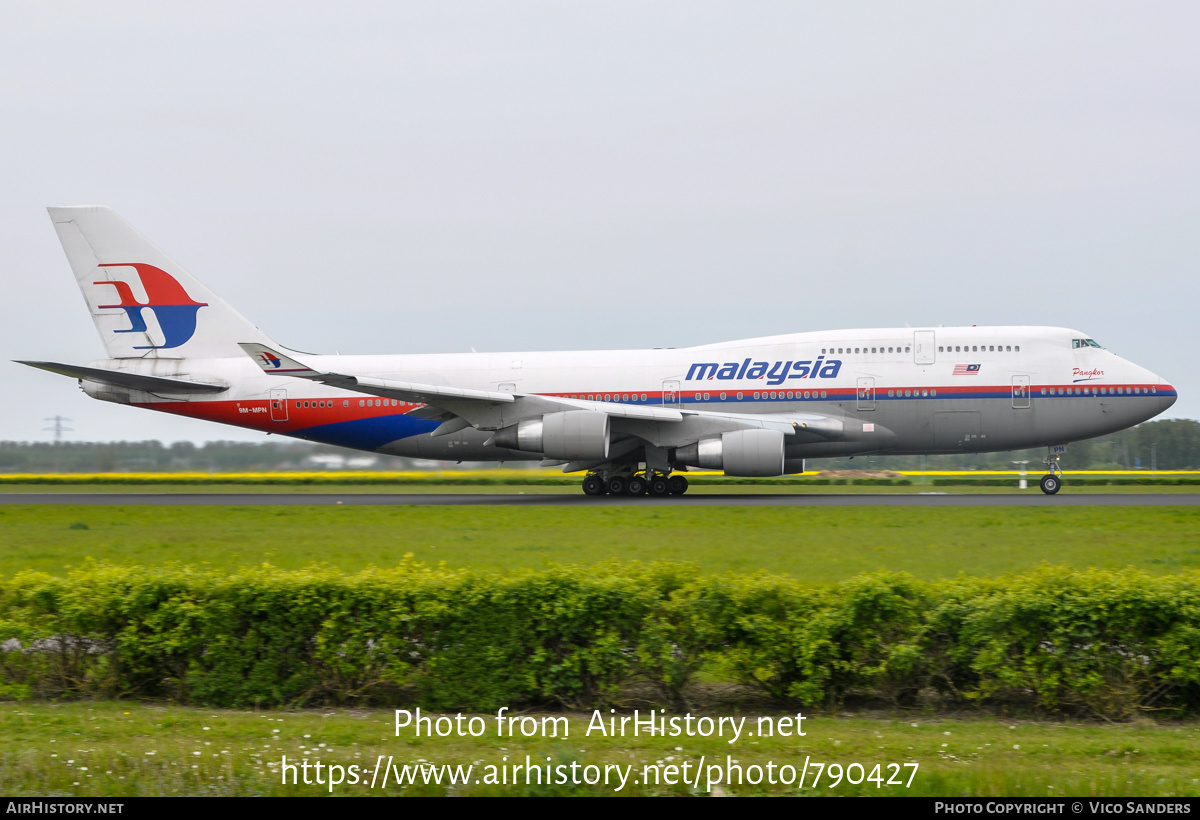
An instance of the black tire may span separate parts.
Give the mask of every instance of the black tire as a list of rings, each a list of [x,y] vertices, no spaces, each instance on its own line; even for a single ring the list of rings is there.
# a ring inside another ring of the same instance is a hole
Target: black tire
[[[1042,492],[1048,495],[1055,495],[1061,488],[1062,481],[1059,477],[1052,474],[1044,475],[1040,482],[1040,488]]]
[[[647,482],[639,476],[632,476],[627,480],[626,487],[626,493],[630,496],[640,496],[646,493],[647,486]]]
[[[663,497],[669,495],[669,488],[668,481],[661,477],[656,477],[649,483],[649,491],[651,496],[658,497]]]
[[[627,481],[625,477],[621,476],[613,476],[607,480],[607,490],[610,495],[616,496],[625,494],[627,486]]]
[[[591,496],[600,496],[605,494],[606,488],[604,480],[599,475],[588,475],[583,481],[582,486],[585,494]]]
[[[668,490],[671,495],[683,495],[688,489],[688,480],[683,476],[676,475],[668,479]]]

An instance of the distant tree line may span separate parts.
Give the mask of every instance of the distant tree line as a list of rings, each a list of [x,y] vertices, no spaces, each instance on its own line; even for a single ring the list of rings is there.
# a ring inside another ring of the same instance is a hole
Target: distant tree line
[[[0,442],[0,472],[16,473],[75,472],[249,472],[311,470],[328,468],[312,457],[331,456],[352,458],[365,455],[335,447],[287,440],[258,443],[224,441],[210,442],[198,445],[191,442],[178,442],[167,445],[155,440],[146,441],[92,442]],[[401,470],[411,467],[409,460],[380,455],[369,464],[355,464],[354,469]]]
[[[197,445],[187,441],[165,445],[158,441],[118,442],[0,442],[0,472],[247,472],[327,469],[341,457],[354,458],[357,454],[343,448],[286,440],[257,443],[221,441]],[[1152,421],[1119,433],[1070,444],[1063,465],[1065,469],[1140,469],[1145,470],[1200,469],[1200,422],[1193,420]],[[893,470],[942,469],[1014,469],[1013,461],[1028,461],[1030,471],[1040,470],[1044,449],[998,453],[931,456],[884,456],[813,460],[810,469],[889,469]],[[425,462],[380,455],[370,464],[343,465],[354,469],[399,470],[437,466],[438,462]],[[520,461],[505,466],[523,466]]]

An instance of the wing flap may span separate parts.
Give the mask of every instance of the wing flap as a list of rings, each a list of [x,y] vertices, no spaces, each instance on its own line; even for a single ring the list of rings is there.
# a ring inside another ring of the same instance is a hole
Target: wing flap
[[[844,435],[844,424],[842,420],[834,417],[810,413],[746,414],[724,413],[705,410],[703,411],[684,411],[689,415],[710,419],[725,420],[738,423],[744,427],[746,422],[757,422],[765,429],[774,429],[792,435],[798,432],[808,432],[826,438],[837,439]]]

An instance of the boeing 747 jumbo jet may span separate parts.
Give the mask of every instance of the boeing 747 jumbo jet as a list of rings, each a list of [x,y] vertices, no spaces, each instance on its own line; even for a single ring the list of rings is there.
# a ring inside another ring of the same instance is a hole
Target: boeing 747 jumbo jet
[[[538,460],[584,474],[583,491],[590,495],[683,494],[688,468],[719,470],[730,476],[766,477],[803,473],[806,459],[838,456],[961,453],[1047,447],[1043,492],[1054,495],[1061,487],[1060,459],[1067,443],[1121,430],[1159,415],[1176,401],[1177,391],[1159,376],[1108,351],[1083,332],[1053,327],[976,327],[867,329],[798,333],[678,349],[355,356],[302,354],[279,346],[107,207],[52,207],[49,214],[109,357],[83,366],[46,362],[22,363],[77,379],[83,391],[93,398],[371,452],[448,461]]]

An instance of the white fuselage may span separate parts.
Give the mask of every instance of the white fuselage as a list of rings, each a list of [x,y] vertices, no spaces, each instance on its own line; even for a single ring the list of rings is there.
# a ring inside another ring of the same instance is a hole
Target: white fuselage
[[[873,453],[981,452],[1066,443],[1122,429],[1157,415],[1176,401],[1175,388],[1154,373],[1086,342],[1085,334],[1062,328],[1020,326],[854,330],[802,333],[678,349],[359,356],[304,356],[312,369],[426,384],[617,403],[754,415],[816,413],[844,420],[854,432],[834,442],[802,433],[789,439],[788,447],[798,458]],[[156,395],[84,381],[85,389],[98,397],[305,439],[384,453],[454,461],[532,459],[540,455],[491,447],[486,432],[469,428],[440,438],[428,435],[439,423],[412,414],[420,407],[299,379],[263,374],[248,357],[212,359],[109,359],[92,365],[162,376],[224,380],[231,386],[222,394],[200,397]],[[699,428],[694,424],[679,428],[680,442]]]

